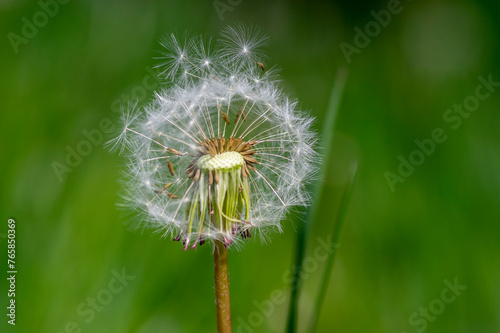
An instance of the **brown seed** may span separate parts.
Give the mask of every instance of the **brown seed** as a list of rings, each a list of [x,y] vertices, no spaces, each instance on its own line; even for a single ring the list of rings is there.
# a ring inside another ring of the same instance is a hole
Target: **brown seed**
[[[246,164],[246,167],[250,169],[251,170],[255,171],[256,170],[254,166],[250,164]]]
[[[184,154],[180,152],[173,148],[168,148],[168,151],[173,154],[179,156],[183,156]]]
[[[245,155],[253,155],[257,152],[253,150],[247,150],[240,153],[240,154],[244,156]]]
[[[232,150],[230,151],[235,151],[242,141],[243,140],[239,138],[234,140],[232,145],[230,149]]]
[[[242,176],[245,178],[247,178],[248,172],[248,170],[246,166],[246,162],[244,165],[243,163],[242,172]]]
[[[232,138],[231,136],[227,141],[225,145],[225,151],[230,151],[230,147],[231,147],[234,140],[233,136]]]
[[[198,168],[195,167],[190,173],[188,177],[189,178],[193,178],[195,175],[198,169]]]
[[[167,161],[168,167],[171,174],[173,177],[175,174],[173,164],[168,160]]]
[[[218,152],[221,153],[225,152],[224,151],[223,149],[224,149],[225,142],[225,138],[223,138],[219,140],[219,148]]]
[[[197,150],[203,155],[208,153],[209,146],[210,145],[205,142],[199,142],[198,145]]]
[[[247,144],[246,142],[241,142],[235,150],[235,151],[240,152],[244,150],[245,150],[245,148]]]
[[[171,199],[176,199],[179,197],[171,193],[167,193],[168,197]]]
[[[212,144],[208,146],[208,151],[212,158],[213,157],[217,154],[217,153],[215,148]]]
[[[225,122],[226,122],[229,126],[230,122],[228,115],[224,112],[222,112],[222,116]]]
[[[218,185],[219,181],[219,175],[217,169],[215,169],[215,181]]]
[[[213,174],[211,170],[209,170],[208,175],[208,182],[209,186],[213,184]]]
[[[263,63],[259,62],[257,63],[260,69],[264,72],[265,71],[265,67]]]
[[[195,161],[194,161],[190,163],[186,171],[186,174],[190,174],[193,170],[195,167],[196,166]]]
[[[202,170],[198,169],[196,171],[195,177],[194,175],[193,181],[195,182],[199,179],[201,172],[201,171]]]
[[[246,114],[245,116],[244,112],[242,108],[241,110],[237,112],[235,119],[235,122],[238,122],[240,118],[243,118],[243,121],[246,121]]]
[[[243,157],[245,161],[247,161],[249,163],[253,163],[255,164],[259,162],[254,158],[250,156],[246,155],[243,156]]]

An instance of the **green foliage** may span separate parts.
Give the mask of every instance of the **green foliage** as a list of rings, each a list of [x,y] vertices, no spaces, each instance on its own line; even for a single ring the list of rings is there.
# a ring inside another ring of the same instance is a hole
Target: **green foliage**
[[[341,237],[317,326],[316,332],[415,332],[422,326],[410,324],[410,317],[439,300],[448,280],[468,287],[432,321],[426,321],[426,332],[500,332],[498,283],[500,279],[499,252],[500,141],[498,136],[500,89],[481,101],[477,109],[461,119],[461,126],[455,130],[442,116],[475,93],[479,76],[500,81],[498,65],[499,4],[486,1],[410,2],[347,64],[339,46],[340,42],[353,43],[355,25],[362,28],[373,19],[369,11],[387,9],[387,3],[349,4],[244,1],[223,13],[223,22],[210,1],[69,1],[14,53],[7,33],[22,34],[24,19],[31,20],[40,9],[38,2],[2,1],[0,16],[4,38],[0,56],[1,122],[0,224],[1,302],[5,310],[7,283],[5,277],[7,219],[17,220],[17,289],[18,321],[15,332],[71,332],[76,326],[84,332],[215,332],[215,313],[211,248],[204,246],[192,251],[182,251],[182,245],[153,233],[128,230],[128,213],[116,208],[121,158],[104,150],[103,143],[111,134],[108,122],[116,120],[122,94],[146,104],[160,84],[152,75],[160,35],[174,31],[217,34],[223,26],[239,21],[258,24],[271,36],[268,51],[271,59],[266,68],[278,63],[286,90],[318,119],[316,129],[322,129],[336,69],[348,65],[349,73],[330,151],[332,164],[321,181],[324,188],[316,202],[318,214],[308,236],[307,259],[334,228],[352,160],[360,162]],[[246,325],[256,332],[281,332],[285,330],[297,235],[304,225],[302,213],[287,220],[283,234],[272,235],[272,241],[264,245],[252,238],[242,250],[229,252],[232,308],[234,331]],[[328,262],[319,260],[304,273],[298,307],[298,332],[306,332]],[[399,154],[405,159],[439,127],[448,137],[402,182],[396,183],[392,193],[384,173],[398,174]],[[2,311],[1,332],[12,332]]]

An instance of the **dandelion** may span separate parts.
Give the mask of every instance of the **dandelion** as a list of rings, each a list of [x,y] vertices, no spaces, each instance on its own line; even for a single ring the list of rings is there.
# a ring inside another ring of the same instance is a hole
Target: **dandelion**
[[[170,82],[163,90],[156,92],[154,101],[140,111],[134,106],[122,115],[124,126],[112,145],[121,148],[128,158],[125,199],[127,204],[143,214],[144,226],[183,242],[183,249],[193,249],[208,241],[215,245],[216,289],[218,277],[223,288],[227,278],[227,249],[257,233],[265,240],[270,231],[281,231],[281,221],[291,207],[309,205],[310,197],[305,187],[315,172],[317,155],[313,150],[317,135],[310,130],[313,119],[298,109],[297,102],[286,97],[276,82],[275,70],[264,67],[265,58],[261,49],[267,38],[257,30],[237,26],[225,28],[219,41],[204,40],[200,37],[186,37],[183,43],[174,34],[160,41],[165,49],[160,56],[162,73]]]

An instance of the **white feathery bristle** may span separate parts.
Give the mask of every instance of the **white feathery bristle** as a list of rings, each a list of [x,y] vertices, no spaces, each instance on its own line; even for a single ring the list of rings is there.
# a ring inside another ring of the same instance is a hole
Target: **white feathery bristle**
[[[183,43],[173,34],[162,39],[161,44],[166,48],[162,53],[160,67],[165,78],[171,82],[155,94],[154,100],[139,111],[134,104],[122,112],[122,129],[109,144],[112,149],[119,148],[128,161],[123,183],[125,188],[123,198],[127,205],[141,213],[147,225],[164,236],[172,236],[184,241],[184,248],[193,248],[207,241],[223,241],[227,247],[258,233],[265,241],[269,232],[282,230],[281,221],[293,206],[304,206],[310,204],[310,196],[305,187],[317,173],[318,155],[315,150],[317,135],[311,130],[312,118],[298,108],[298,102],[288,98],[277,83],[276,72],[265,67],[262,47],[268,38],[256,28],[247,29],[242,24],[223,29],[221,40],[216,40],[185,36]]]

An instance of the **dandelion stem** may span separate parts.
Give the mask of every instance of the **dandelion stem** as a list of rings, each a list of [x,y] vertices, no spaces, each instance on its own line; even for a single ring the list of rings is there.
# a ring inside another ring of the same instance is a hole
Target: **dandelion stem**
[[[217,325],[218,333],[232,333],[231,324],[230,299],[228,267],[228,250],[221,241],[215,241],[214,260],[215,290]]]

